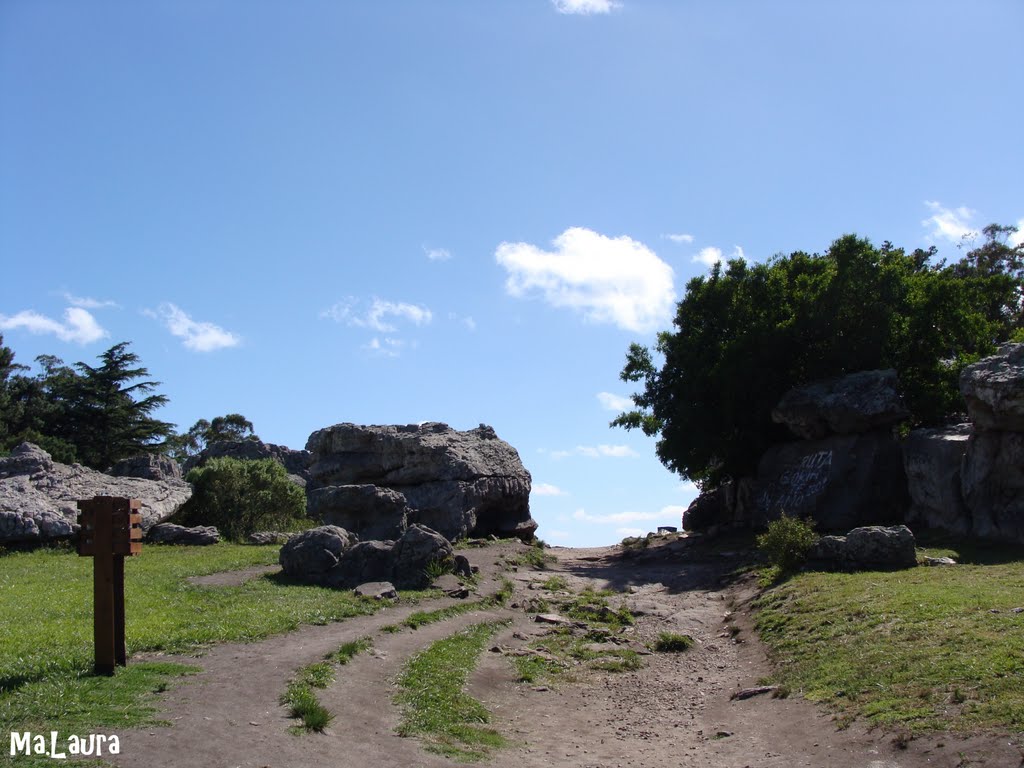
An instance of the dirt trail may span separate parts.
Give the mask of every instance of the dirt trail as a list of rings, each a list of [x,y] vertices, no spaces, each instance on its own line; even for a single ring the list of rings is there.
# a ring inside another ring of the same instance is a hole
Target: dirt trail
[[[451,766],[453,761],[424,751],[417,740],[395,735],[400,715],[393,703],[394,681],[408,657],[431,643],[476,622],[504,617],[514,622],[494,643],[519,646],[539,628],[521,606],[551,574],[564,576],[575,591],[587,586],[616,589],[639,615],[634,631],[637,640],[647,642],[664,630],[690,634],[698,643],[684,654],[646,654],[641,670],[623,673],[590,672],[577,682],[548,687],[516,683],[509,661],[498,653],[485,653],[468,686],[492,713],[493,724],[513,742],[486,763],[496,768],[555,766],[586,768],[642,767],[761,768],[903,768],[984,766],[1014,768],[1022,765],[1020,750],[997,738],[928,737],[900,748],[889,734],[854,726],[838,731],[826,712],[799,698],[730,700],[732,692],[756,685],[770,670],[764,651],[751,630],[744,603],[754,592],[749,583],[730,579],[736,561],[719,555],[698,556],[683,546],[667,546],[624,561],[616,548],[549,550],[558,560],[545,572],[522,569],[508,574],[517,584],[511,607],[465,614],[449,621],[392,634],[379,631],[412,612],[453,602],[391,608],[375,615],[301,630],[254,644],[216,646],[194,661],[203,672],[163,694],[161,716],[173,726],[121,732],[121,755],[110,760],[119,767],[300,768],[307,766]],[[340,669],[337,681],[319,697],[337,717],[325,733],[294,736],[287,731],[293,723],[277,700],[296,669],[319,660],[346,641],[372,635],[374,648]],[[495,590],[503,567],[502,559],[517,547],[505,544],[466,553],[484,572],[481,594]]]

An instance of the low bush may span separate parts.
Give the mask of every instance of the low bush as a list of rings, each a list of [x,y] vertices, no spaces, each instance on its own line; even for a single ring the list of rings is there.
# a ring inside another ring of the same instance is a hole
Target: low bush
[[[213,525],[228,540],[243,541],[249,534],[259,530],[287,530],[300,525],[305,516],[305,495],[302,489],[290,480],[283,466],[270,459],[256,460],[242,460],[220,456],[190,471],[185,479],[193,485],[193,495],[173,518],[174,522],[184,525]]]
[[[805,560],[819,538],[815,532],[813,522],[794,517],[789,517],[783,514],[780,518],[770,523],[766,532],[757,537],[757,546],[767,558],[769,563],[783,573],[790,573],[798,568]]]

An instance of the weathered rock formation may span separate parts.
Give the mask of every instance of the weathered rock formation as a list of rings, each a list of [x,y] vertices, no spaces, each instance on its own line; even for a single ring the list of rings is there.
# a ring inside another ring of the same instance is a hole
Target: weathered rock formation
[[[860,527],[850,531],[844,536],[824,536],[819,540],[810,554],[811,560],[846,569],[884,569],[914,567],[917,563],[915,538],[908,527],[901,525],[889,527],[874,526]]]
[[[293,537],[280,549],[279,560],[285,575],[303,582],[341,588],[354,588],[364,583],[388,581],[401,590],[427,587],[431,580],[429,573],[432,562],[453,560],[453,550],[448,540],[439,533],[417,524],[412,524],[397,541],[370,541],[358,542],[355,536],[338,526],[323,526],[305,531]]]
[[[777,423],[785,424],[796,436],[808,440],[818,440],[830,434],[858,434],[890,427],[908,418],[910,414],[903,405],[898,389],[898,381],[895,369],[859,372],[836,378],[815,382],[795,388],[786,393],[772,412],[772,418]]]
[[[961,487],[961,468],[971,432],[971,424],[961,424],[941,429],[920,429],[912,431],[903,444],[903,458],[911,502],[906,518],[907,523],[964,535],[971,533],[972,526],[969,512],[963,501]]]
[[[967,367],[962,372],[960,378],[960,390],[967,404],[969,418],[979,431],[1024,432],[1024,344],[1004,344],[996,354]]]
[[[183,476],[181,468],[177,462],[168,456],[160,454],[143,454],[138,456],[126,458],[117,463],[105,473],[115,477],[130,477],[154,480],[181,480]]]
[[[0,458],[0,543],[29,543],[70,537],[77,532],[77,500],[103,495],[141,499],[142,528],[146,530],[171,516],[191,495],[191,487],[181,479],[153,480],[131,477],[115,477],[78,465],[64,465],[53,461],[49,454],[33,444],[23,443],[14,449],[10,458]]]
[[[532,537],[537,525],[528,512],[531,477],[514,448],[497,437],[492,427],[485,426],[460,432],[440,423],[400,426],[361,426],[345,423],[314,432],[305,446],[311,455],[310,510],[328,520],[343,524],[362,536],[399,537],[412,524],[422,524],[453,540],[469,536]],[[376,486],[373,492],[359,486]]]
[[[171,523],[158,523],[150,528],[146,535],[146,540],[151,543],[158,544],[186,545],[193,546],[203,546],[215,544],[220,541],[220,534],[217,528],[213,526],[204,526],[186,527]]]

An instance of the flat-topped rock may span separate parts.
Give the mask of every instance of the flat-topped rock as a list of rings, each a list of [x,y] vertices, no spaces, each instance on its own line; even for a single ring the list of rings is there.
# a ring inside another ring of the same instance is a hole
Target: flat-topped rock
[[[1024,432],[1024,344],[1004,344],[996,354],[964,368],[961,374],[959,384],[961,393],[966,401],[969,416],[979,430]]]

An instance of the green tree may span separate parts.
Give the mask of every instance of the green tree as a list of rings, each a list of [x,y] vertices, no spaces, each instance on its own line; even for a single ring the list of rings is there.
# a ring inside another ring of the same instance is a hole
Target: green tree
[[[81,462],[95,468],[104,469],[120,459],[146,452],[160,452],[163,447],[162,441],[173,433],[173,424],[153,418],[152,413],[167,402],[167,396],[152,393],[160,382],[147,380],[149,370],[138,365],[139,357],[128,350],[129,342],[122,342],[113,346],[100,356],[101,365],[94,367],[82,362],[75,365],[79,375],[72,390],[72,402],[69,411],[69,425],[74,431],[74,442]]]
[[[202,467],[191,470],[185,478],[193,485],[193,495],[174,517],[174,521],[184,525],[212,525],[217,527],[223,536],[231,540],[242,541],[252,532],[260,530],[285,530],[294,528],[297,522],[305,517],[305,492],[290,480],[284,467],[271,459],[253,460],[241,460],[228,457],[219,457],[210,460]]]
[[[216,417],[212,420],[200,419],[185,433],[172,436],[168,442],[171,454],[175,459],[182,461],[201,452],[209,445],[216,442],[227,441],[234,442],[248,440],[258,441],[259,437],[255,434],[253,424],[241,414],[230,413],[225,415]]]
[[[729,479],[751,474],[768,444],[788,438],[784,430],[771,421],[770,412],[784,393],[795,385],[855,371],[891,367],[897,370],[915,423],[935,423],[961,408],[956,382],[963,365],[990,351],[1019,327],[1021,274],[1018,252],[999,250],[994,257],[974,250],[955,265],[931,264],[934,250],[907,253],[885,242],[880,248],[852,235],[837,239],[824,255],[798,252],[752,266],[740,258],[690,281],[677,309],[673,331],[659,334],[655,351],[664,361],[658,369],[651,349],[631,344],[620,378],[644,385],[633,397],[636,409],[619,415],[611,424],[657,436],[657,456],[669,468],[709,489]],[[1012,234],[1012,228],[996,228],[993,235]],[[991,248],[992,236],[981,248]]]

